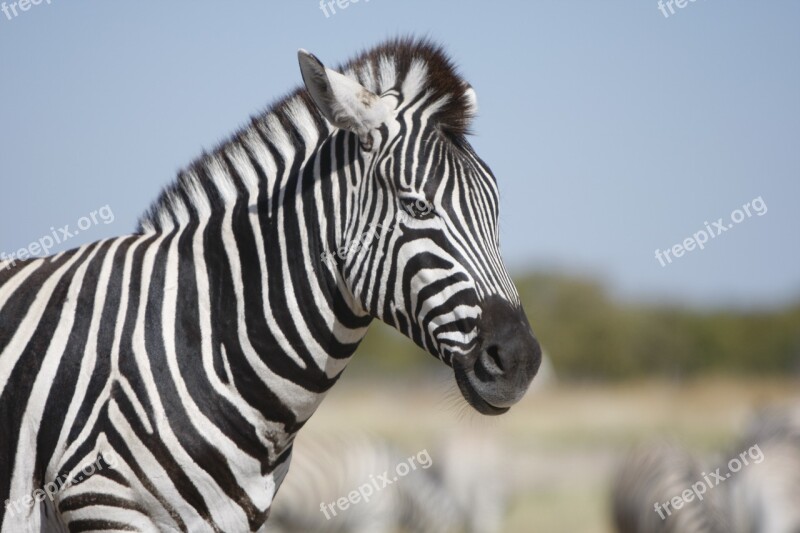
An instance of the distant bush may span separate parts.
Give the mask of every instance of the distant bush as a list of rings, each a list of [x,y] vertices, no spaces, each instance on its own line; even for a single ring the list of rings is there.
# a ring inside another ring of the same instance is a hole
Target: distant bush
[[[771,311],[701,311],[679,307],[622,303],[610,297],[598,281],[550,274],[534,274],[516,280],[524,306],[536,334],[550,355],[559,378],[608,380],[648,376],[686,377],[703,374],[756,375],[800,375],[800,302],[786,309]],[[385,326],[373,325],[359,352],[358,371],[416,372],[427,371],[436,362],[407,339]]]
[[[557,370],[562,377],[592,378],[619,378],[657,375],[678,377],[708,373],[759,375],[800,373],[800,302],[789,308],[775,311],[701,311],[668,306],[625,304],[611,299],[598,282],[552,275],[533,275],[517,281],[524,305],[540,339],[550,352]]]

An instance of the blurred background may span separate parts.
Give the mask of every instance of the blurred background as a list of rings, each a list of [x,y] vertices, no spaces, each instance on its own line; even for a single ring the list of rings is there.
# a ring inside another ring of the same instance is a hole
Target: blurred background
[[[52,252],[135,230],[137,219],[179,169],[301,82],[295,50],[306,47],[332,66],[391,36],[426,35],[446,47],[477,91],[480,109],[471,143],[496,173],[501,193],[501,245],[533,328],[549,356],[530,394],[504,417],[486,420],[464,408],[447,369],[377,322],[342,378],[298,439],[298,447],[327,434],[366,432],[407,456],[429,450],[434,482],[463,500],[497,493],[498,524],[483,531],[612,532],[610,484],[629,448],[665,436],[701,457],[725,452],[739,437],[755,409],[800,401],[800,31],[800,4],[698,1],[679,8],[674,2],[486,2],[367,0],[322,4],[313,0],[153,3],[69,3],[56,0],[0,12],[0,250],[8,256],[69,224],[74,237],[53,247]],[[672,249],[720,221],[727,230],[688,252]],[[459,468],[474,476],[452,480],[453,461]]]

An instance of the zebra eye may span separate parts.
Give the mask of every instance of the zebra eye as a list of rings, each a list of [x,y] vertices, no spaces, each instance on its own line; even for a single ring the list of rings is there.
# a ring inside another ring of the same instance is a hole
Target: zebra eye
[[[419,198],[407,199],[402,200],[403,206],[406,212],[416,219],[424,219],[431,218],[434,214],[434,208],[432,204],[426,200]]]

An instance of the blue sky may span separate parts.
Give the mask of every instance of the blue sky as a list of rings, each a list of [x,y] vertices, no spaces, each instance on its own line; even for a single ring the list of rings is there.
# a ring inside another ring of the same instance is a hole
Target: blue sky
[[[331,66],[390,36],[424,34],[444,44],[478,92],[480,108],[472,144],[495,171],[501,188],[501,245],[512,272],[541,268],[600,276],[620,296],[708,305],[772,306],[800,296],[800,238],[800,3],[697,0],[665,19],[655,0],[628,2],[487,2],[363,0],[326,17],[317,1],[84,3],[50,0],[8,19],[0,11],[0,251],[9,253],[28,244],[107,205],[114,213],[114,223],[93,225],[55,250],[134,230],[136,220],[180,168],[300,82],[295,50],[306,47]],[[769,210],[762,216],[750,216],[710,242],[662,267],[653,252],[674,246],[723,216],[726,226],[732,211],[760,196]]]

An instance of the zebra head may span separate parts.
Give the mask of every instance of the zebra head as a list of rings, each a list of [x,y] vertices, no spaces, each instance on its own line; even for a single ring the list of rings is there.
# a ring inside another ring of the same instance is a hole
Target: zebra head
[[[334,127],[328,142],[338,144],[339,172],[347,176],[349,203],[334,255],[328,253],[327,272],[341,280],[365,312],[398,329],[421,347],[452,367],[461,393],[471,406],[483,414],[500,414],[521,399],[540,366],[541,352],[502,260],[498,243],[498,189],[492,171],[475,153],[466,138],[468,126],[477,109],[475,91],[457,75],[451,62],[439,48],[429,43],[401,41],[385,44],[353,61],[339,71],[327,68],[314,56],[302,50],[298,56],[308,95],[321,113]]]

